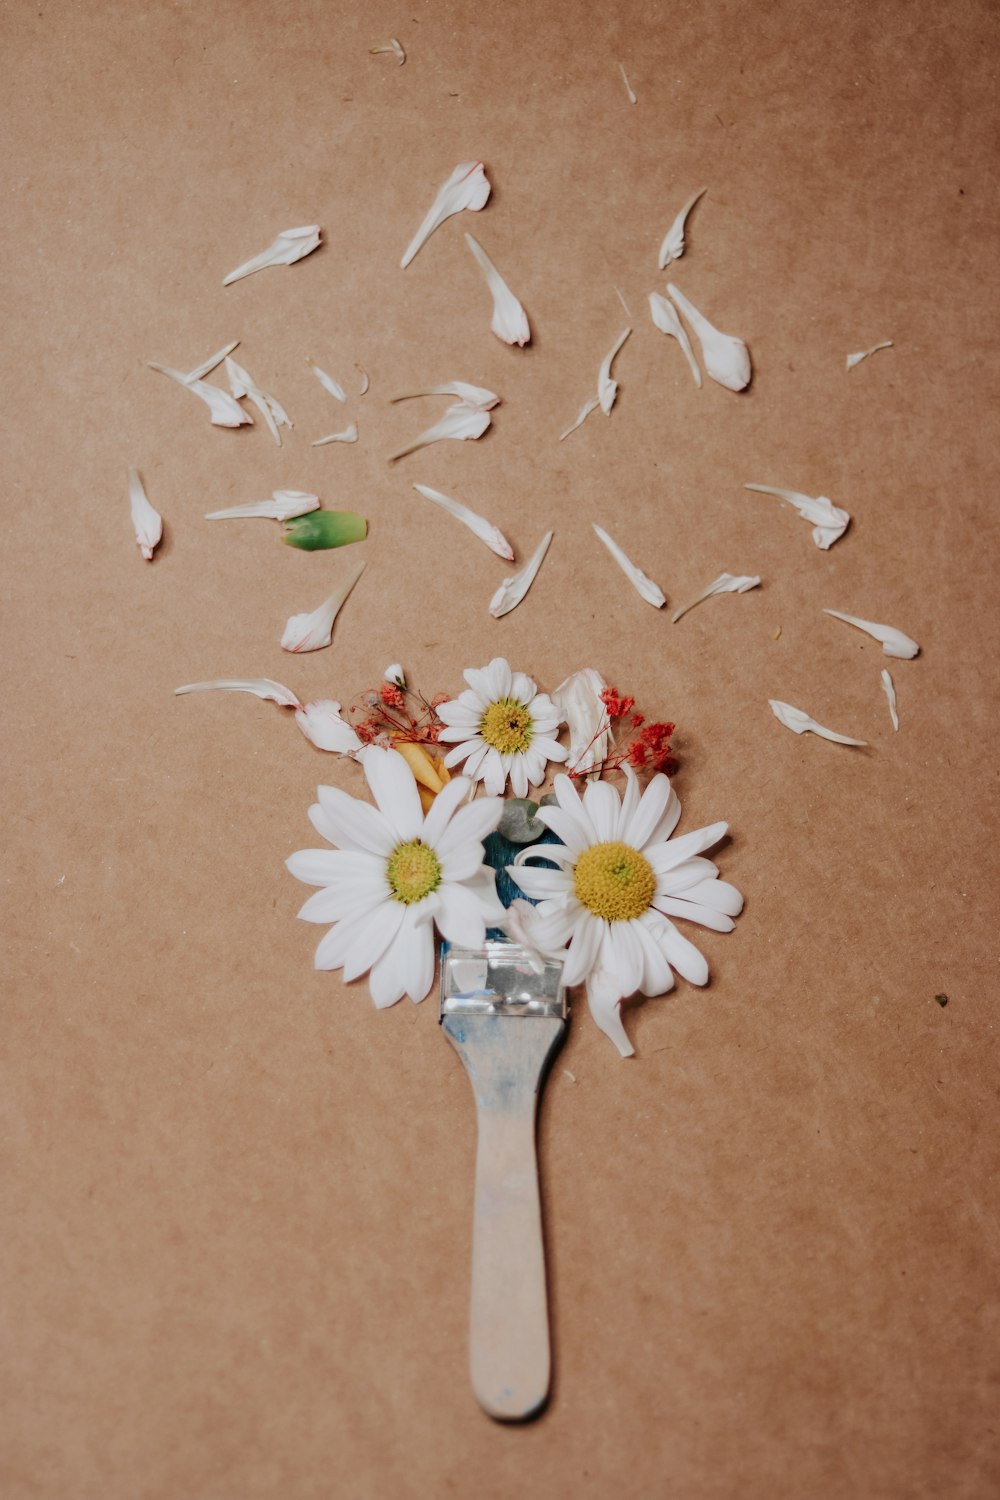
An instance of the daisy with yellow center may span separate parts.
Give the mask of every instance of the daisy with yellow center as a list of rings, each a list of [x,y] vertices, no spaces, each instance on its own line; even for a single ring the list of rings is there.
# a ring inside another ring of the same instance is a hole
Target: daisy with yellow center
[[[440,742],[454,745],[444,759],[448,768],[464,762],[463,774],[473,780],[483,780],[487,794],[500,795],[509,781],[515,797],[527,797],[529,785],[538,786],[544,780],[547,763],[565,761],[568,752],[555,738],[564,717],[548,696],[537,692],[535,683],[523,673],[513,672],[505,659],[497,657],[482,669],[468,669],[463,674],[469,687],[455,700],[442,704],[435,710],[445,727],[439,735]]]
[[[591,781],[581,799],[568,775],[555,780],[556,806],[540,807],[536,816],[563,842],[525,848],[507,872],[534,905],[515,901],[505,924],[510,935],[549,956],[564,956],[563,981],[567,986],[585,982],[591,1015],[625,1057],[634,1053],[621,1018],[621,1001],[633,994],[660,995],[673,987],[673,970],[695,985],[706,984],[709,969],[703,956],[678,930],[670,918],[681,917],[718,931],[730,931],[743,903],[739,891],[718,878],[718,867],[700,855],[725,836],[727,825],[720,821],[671,841],[682,808],[665,774],[652,777],[641,797],[635,773],[625,764],[626,788],[623,798],[606,782]],[[532,859],[551,861],[557,868],[534,868]]]

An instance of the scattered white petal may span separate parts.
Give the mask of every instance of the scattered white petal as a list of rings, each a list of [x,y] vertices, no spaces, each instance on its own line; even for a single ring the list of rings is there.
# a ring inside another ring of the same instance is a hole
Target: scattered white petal
[[[707,189],[703,187],[691,196],[676,216],[661,245],[659,253],[659,267],[662,271],[672,262],[682,257],[685,249],[684,232],[687,218],[692,209]]]
[[[413,440],[388,455],[388,461],[392,462],[437,441],[479,439],[491,424],[491,418],[488,411],[472,409],[462,402],[450,407],[440,421]]]
[[[673,284],[669,282],[667,291],[688,320],[699,340],[706,374],[725,388],[737,392],[749,385],[752,372],[749,352],[745,343],[737,337],[723,333],[714,327],[704,316]]]
[[[219,679],[184,685],[175,689],[175,695],[206,691],[235,691],[249,693],[263,700],[273,701],[282,706],[298,709],[302,707],[298,698],[293,692],[276,681],[269,679]]]
[[[268,248],[241,265],[224,278],[223,285],[228,285],[268,266],[290,265],[314,251],[321,242],[322,233],[319,225],[307,225],[280,232]]]
[[[319,367],[311,358],[307,358],[307,363],[316,377],[327,391],[337,400],[344,404],[347,400],[347,396],[342,386],[331,376]]]
[[[846,358],[846,368],[848,371],[873,354],[881,350],[893,347],[893,341],[884,341],[874,345],[863,351],[848,355]]]
[[[406,61],[406,52],[402,45],[397,38],[392,37],[387,44],[369,48],[370,55],[393,54],[401,67]]]
[[[504,580],[491,599],[489,609],[491,615],[495,618],[500,618],[514,609],[522,600],[533,583],[553,537],[554,533],[550,530],[546,532],[532,556],[520,570]]]
[[[600,695],[608,686],[596,668],[583,668],[572,674],[552,692],[551,697],[568,725],[570,742],[566,767],[570,775],[580,775],[600,765],[608,754],[611,742],[611,719]]]
[[[211,520],[261,517],[284,521],[320,509],[321,502],[317,495],[290,489],[274,490],[270,500],[241,505],[207,513],[206,518]]]
[[[471,530],[497,555],[509,561],[514,561],[514,553],[509,543],[497,527],[461,503],[425,485],[414,484],[413,488],[423,497],[439,506]]]
[[[626,88],[627,95],[629,102],[634,106],[637,102],[637,97],[629,81],[624,65],[620,61],[619,66],[622,78]]]
[[[576,418],[560,435],[559,442],[563,440],[580,427],[587,418],[599,406],[599,399],[595,396],[584,402]]]
[[[225,366],[232,394],[236,400],[246,396],[259,410],[277,445],[281,446],[280,426],[293,427],[292,422],[277,399],[259,388],[247,371],[227,356],[225,360]]]
[[[406,268],[432,233],[449,217],[463,210],[480,211],[489,198],[491,189],[482,162],[461,162],[441,188],[400,262],[402,268]]]
[[[149,501],[139,475],[135,468],[128,467],[128,480],[132,523],[135,531],[136,541],[145,560],[152,560],[155,547],[159,544],[163,532],[162,518]]]
[[[598,377],[598,393],[599,403],[603,412],[609,416],[618,391],[618,384],[611,376],[611,366],[614,359],[632,332],[631,327],[625,329],[615,344],[601,364]]]
[[[674,613],[671,622],[676,623],[684,614],[704,600],[715,595],[732,592],[744,593],[761,585],[761,577],[748,575],[736,576],[724,572],[700,594],[688,604]]]
[[[867,742],[845,736],[822,726],[803,711],[779,700],[768,700],[770,708],[779,722],[796,734],[811,732],[830,741],[850,746],[864,746]]]
[[[233,340],[201,364],[187,373],[185,381],[196,381],[207,375],[226,359],[239,345],[240,340]]]
[[[319,749],[333,753],[356,755],[362,748],[362,743],[352,727],[343,719],[339,702],[332,700],[318,700],[296,708],[295,721],[305,737]]]
[[[370,380],[367,371],[359,365],[355,363],[355,367],[361,376],[361,382],[358,395],[362,396],[366,394],[370,387]]]
[[[392,404],[406,400],[437,395],[453,395],[459,398],[459,405],[474,411],[489,411],[499,404],[500,398],[497,394],[485,388],[478,387],[463,381],[454,381],[428,388],[401,394],[390,398]]]
[[[890,673],[886,668],[881,670],[881,680],[887,698],[890,715],[894,730],[899,731],[899,723],[896,693]]]
[[[599,525],[592,523],[595,532],[637,590],[643,599],[658,609],[663,607],[666,601],[663,593],[657,585],[629,559],[625,553]]]
[[[625,312],[631,322],[632,316],[631,311],[621,290],[617,285],[614,285],[614,289]]]
[[[238,403],[230,393],[208,383],[200,378],[193,378],[180,371],[157,362],[149,361],[148,366],[174,380],[187,390],[196,395],[209,406],[212,425],[236,428],[244,424],[253,425],[253,419]]]
[[[321,446],[336,442],[353,443],[358,442],[358,428],[356,423],[352,422],[346,428],[339,432],[333,433],[312,442],[310,446]]]
[[[364,570],[365,564],[361,562],[315,611],[289,617],[280,644],[288,652],[305,652],[324,648],[331,643],[333,624],[339,611]]]
[[[517,298],[510,290],[491,259],[471,234],[465,233],[465,240],[484,275],[494,303],[491,331],[506,344],[523,346],[531,340],[529,323],[523,307]]]
[[[661,331],[677,340],[688,361],[696,386],[701,387],[702,377],[687,334],[672,303],[664,296],[654,291],[649,293],[650,313],[655,326]]]
[[[868,621],[831,609],[824,609],[824,612],[869,634],[882,644],[884,654],[889,657],[905,660],[913,659],[918,653],[920,648],[917,642],[893,627]]]
[[[813,523],[812,537],[817,547],[823,550],[829,549],[844,533],[850,523],[850,516],[846,511],[836,506],[825,496],[811,497],[799,492],[750,482],[743,487],[755,492],[771,495],[794,506],[802,518]]]
[[[386,668],[383,674],[383,680],[394,684],[404,690],[406,686],[404,670],[400,663],[395,663]]]

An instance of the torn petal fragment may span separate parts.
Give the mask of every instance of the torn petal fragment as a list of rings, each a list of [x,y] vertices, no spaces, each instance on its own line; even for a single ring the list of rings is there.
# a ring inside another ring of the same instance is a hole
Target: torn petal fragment
[[[371,55],[393,54],[401,67],[406,61],[406,52],[402,45],[397,38],[392,37],[388,44],[370,47],[369,51]]]
[[[461,402],[450,407],[438,423],[388,455],[388,461],[392,462],[440,440],[461,440],[478,439],[491,426],[491,418],[487,410],[474,410]]]
[[[517,572],[504,580],[491,599],[489,609],[491,615],[498,619],[513,610],[522,600],[533,583],[552,540],[554,534],[551,530],[546,532],[535,551],[523,567]]]
[[[796,734],[810,732],[829,741],[850,746],[865,746],[867,742],[845,736],[822,726],[803,711],[779,700],[768,700],[770,708],[779,722]]]
[[[709,377],[727,389],[737,392],[749,385],[752,372],[749,352],[744,341],[735,336],[723,333],[712,325],[708,320],[671,282],[667,288],[670,296],[688,320],[700,342],[705,370]]]
[[[694,193],[677,214],[661,245],[659,253],[659,267],[662,271],[672,262],[682,257],[685,249],[684,232],[687,218],[692,209],[708,189],[702,188]]]
[[[302,733],[318,748],[325,751],[347,755],[354,755],[362,749],[362,743],[352,727],[342,717],[340,703],[334,700],[318,700],[296,708],[295,720]]]
[[[330,646],[334,621],[345,601],[358,581],[365,567],[363,561],[331,593],[315,611],[292,616],[287,622],[280,644],[284,650],[295,653],[303,653]]]
[[[632,332],[631,326],[624,330],[601,364],[598,376],[598,398],[602,411],[609,416],[618,391],[618,384],[611,376],[611,367],[614,359]]]
[[[600,766],[607,756],[611,742],[611,720],[600,694],[607,690],[607,684],[595,668],[583,668],[572,674],[552,692],[551,698],[568,724],[570,740],[566,769],[570,775],[580,775]]]
[[[321,502],[317,495],[290,489],[273,490],[271,499],[223,509],[206,514],[206,518],[211,520],[261,517],[284,521],[319,509]]]
[[[463,162],[458,164],[448,179],[443,185],[400,262],[401,268],[406,268],[432,233],[449,217],[463,210],[480,211],[489,198],[491,189],[482,162]]]
[[[370,387],[370,380],[367,371],[359,365],[355,363],[355,367],[358,371],[361,377],[361,382],[358,395],[362,396],[366,394]]]
[[[511,291],[488,255],[471,234],[465,233],[465,240],[484,275],[494,303],[491,331],[505,343],[523,347],[531,338],[529,323],[521,303]]]
[[[893,347],[893,341],[884,341],[874,345],[863,351],[848,355],[846,358],[846,369],[849,371],[864,360],[876,352],[885,349]]]
[[[629,102],[633,105],[637,104],[637,97],[630,83],[623,63],[619,62],[619,67],[626,90]]]
[[[148,361],[147,366],[172,379],[204,401],[209,407],[212,424],[231,428],[253,424],[253,419],[238,403],[230,393],[208,383],[200,378],[195,378],[180,371],[157,362]]]
[[[245,370],[230,358],[226,357],[225,366],[232,394],[236,400],[246,396],[259,410],[276,444],[281,447],[280,426],[293,427],[292,422],[277,399],[260,389]]]
[[[358,442],[358,428],[356,423],[352,422],[346,428],[339,432],[333,433],[312,442],[310,446],[321,446],[336,442],[353,443]]]
[[[826,496],[812,497],[799,492],[757,483],[748,483],[743,486],[748,490],[773,496],[794,506],[802,518],[813,523],[812,536],[816,546],[822,550],[827,550],[843,535],[850,522],[850,514],[835,505]]]
[[[201,364],[188,372],[184,379],[189,382],[199,380],[216,368],[229,355],[239,346],[240,340],[233,340]]]
[[[655,291],[649,293],[650,313],[655,326],[661,331],[677,340],[688,361],[696,386],[702,387],[702,376],[685,329],[672,303],[665,297]]]
[[[899,723],[896,694],[891,676],[887,669],[882,669],[881,674],[882,685],[887,698],[890,715],[894,731],[899,731]]]
[[[671,622],[676,623],[684,614],[701,602],[714,595],[732,592],[744,593],[761,585],[761,577],[748,575],[736,576],[724,572],[700,594],[692,601],[674,613]]]
[[[284,707],[301,708],[300,700],[293,692],[274,680],[268,679],[219,679],[188,684],[175,689],[175,695],[206,691],[237,691],[251,694],[263,700],[271,700]]]
[[[882,644],[884,654],[889,657],[906,660],[915,658],[920,649],[918,643],[894,627],[864,620],[835,610],[825,608],[824,612],[867,633]]]
[[[308,514],[301,514],[287,521],[283,527],[282,540],[287,544],[303,550],[320,550],[334,548],[363,540],[367,534],[367,520],[357,513],[346,511],[316,510]]]
[[[268,266],[290,265],[314,251],[321,244],[322,232],[318,225],[307,225],[280,232],[268,248],[241,265],[224,278],[223,285],[228,285]]]
[[[599,399],[595,396],[584,402],[577,416],[571,424],[560,434],[559,441],[563,440],[580,427],[587,418],[599,406]]]
[[[594,531],[644,600],[657,609],[664,607],[666,600],[660,588],[640,569],[634,564],[603,528],[592,522]]]
[[[458,405],[474,411],[490,411],[500,403],[500,397],[490,390],[461,381],[454,381],[417,391],[407,392],[390,398],[391,403],[396,403],[406,400],[437,395],[453,395],[459,398]]]
[[[128,481],[132,521],[137,543],[144,558],[148,561],[152,561],[154,551],[162,538],[163,525],[162,518],[149,501],[137,470],[130,466],[128,470]]]
[[[496,554],[509,561],[514,561],[514,553],[509,543],[497,527],[461,503],[425,485],[414,484],[413,488],[423,497],[440,507],[466,526]]]
[[[347,396],[342,386],[331,376],[319,367],[312,359],[307,357],[307,362],[313,373],[326,390],[337,400],[342,403],[346,403]]]

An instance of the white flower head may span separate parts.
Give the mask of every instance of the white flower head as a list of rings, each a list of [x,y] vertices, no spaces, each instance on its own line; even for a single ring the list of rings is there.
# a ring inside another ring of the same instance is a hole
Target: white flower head
[[[690,920],[717,931],[731,931],[744,902],[738,890],[718,878],[718,867],[700,856],[724,836],[728,826],[720,821],[669,842],[682,808],[665,774],[654,775],[641,796],[634,772],[625,765],[626,789],[623,798],[607,782],[592,781],[581,799],[568,775],[556,776],[556,805],[539,808],[537,816],[563,842],[524,849],[507,873],[537,906],[533,918],[521,908],[518,918],[520,936],[541,953],[553,953],[568,944],[562,982],[568,986],[585,982],[591,1016],[624,1056],[634,1053],[621,1020],[621,1001],[638,992],[650,997],[672,989],[674,970],[696,986],[708,982],[708,965],[701,952],[674,926],[673,916]],[[554,862],[558,868],[535,869],[526,863],[533,858]]]
[[[315,828],[335,848],[302,850],[290,856],[286,866],[295,877],[319,888],[297,914],[305,920],[331,925],[314,955],[317,970],[341,969],[347,982],[369,971],[369,988],[376,1007],[385,1008],[408,994],[415,1003],[423,999],[432,987],[435,963],[434,925],[449,942],[475,948],[483,944],[486,928],[501,921],[505,912],[496,894],[494,871],[483,863],[483,840],[498,824],[503,805],[500,798],[483,798],[467,803],[471,783],[460,776],[445,784],[424,816],[413,773],[398,751],[370,746],[359,756],[377,807],[336,788],[321,786],[309,816]]]
[[[464,775],[474,781],[482,780],[489,795],[501,795],[509,779],[515,797],[527,797],[529,783],[535,787],[544,780],[547,763],[565,761],[568,751],[554,739],[563,716],[548,695],[537,693],[536,684],[523,673],[513,672],[505,659],[499,656],[481,669],[467,669],[463,674],[469,686],[457,699],[440,705],[436,711],[445,726],[439,737],[440,743],[455,743],[444,759],[447,768],[465,761]]]

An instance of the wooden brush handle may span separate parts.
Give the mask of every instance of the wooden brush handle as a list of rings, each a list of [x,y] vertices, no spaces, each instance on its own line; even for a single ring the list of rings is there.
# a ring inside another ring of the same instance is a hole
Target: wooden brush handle
[[[537,1413],[547,1400],[551,1376],[545,1264],[535,1145],[535,1122],[538,1093],[550,1060],[564,1036],[566,1021],[554,1017],[464,1016],[453,1014],[443,1017],[442,1026],[466,1066],[476,1100],[478,1132],[474,1220],[470,1334],[470,1372],[475,1395],[488,1414],[502,1420],[524,1419]]]

